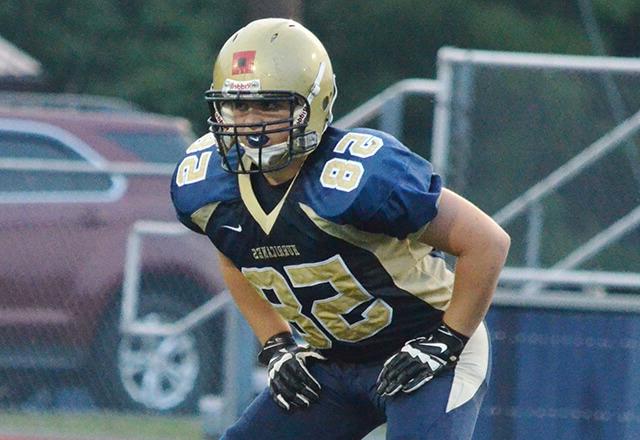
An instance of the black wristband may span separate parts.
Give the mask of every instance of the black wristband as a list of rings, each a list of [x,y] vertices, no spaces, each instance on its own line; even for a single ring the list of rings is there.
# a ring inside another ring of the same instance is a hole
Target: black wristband
[[[448,352],[446,356],[450,362],[456,362],[461,354],[469,339],[469,337],[458,332],[450,327],[443,321],[435,333],[435,338],[446,345],[448,348]]]
[[[462,341],[464,347],[470,338],[464,334],[460,333],[452,328],[443,321],[442,322],[442,326],[445,328],[455,336]]]
[[[289,332],[282,332],[277,334],[270,337],[264,344],[262,349],[258,355],[258,361],[261,365],[266,366],[270,363],[269,362],[275,353],[280,349],[287,346],[296,345],[296,343],[291,333]]]

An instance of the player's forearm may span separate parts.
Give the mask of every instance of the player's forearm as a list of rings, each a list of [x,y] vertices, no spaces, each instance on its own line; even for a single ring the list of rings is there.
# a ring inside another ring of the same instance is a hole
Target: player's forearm
[[[445,313],[444,320],[449,326],[461,333],[468,336],[472,335],[485,316],[490,305],[497,283],[500,272],[505,262],[510,242],[507,234],[500,230],[494,233],[490,240],[465,254],[459,256],[456,263],[455,278],[452,297],[449,307]]]
[[[256,336],[262,344],[273,335],[286,331],[290,331],[289,325],[277,312],[270,303],[265,300],[253,287],[244,276],[233,264],[227,257],[220,253],[219,256],[220,268],[223,278],[236,305],[252,329]]]
[[[258,299],[262,301],[252,301],[253,304],[248,304],[244,301],[240,301],[236,300],[236,304],[262,346],[271,337],[279,333],[291,331],[289,324],[275,311],[273,307],[261,298]]]

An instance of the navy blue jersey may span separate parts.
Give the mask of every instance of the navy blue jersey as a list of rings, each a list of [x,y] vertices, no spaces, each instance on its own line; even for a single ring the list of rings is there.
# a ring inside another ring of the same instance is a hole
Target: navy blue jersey
[[[228,174],[221,169],[213,136],[206,135],[191,146],[173,176],[171,195],[180,221],[192,230],[207,235],[219,251],[228,257],[250,282],[300,334],[311,345],[321,350],[328,358],[357,362],[383,359],[396,350],[408,339],[431,331],[438,325],[451,297],[453,274],[433,248],[420,242],[418,238],[436,214],[442,181],[427,161],[414,154],[393,137],[381,132],[368,129],[340,130],[330,127],[323,136],[321,144],[308,158],[278,204],[269,212],[265,212],[258,201],[249,176]]]

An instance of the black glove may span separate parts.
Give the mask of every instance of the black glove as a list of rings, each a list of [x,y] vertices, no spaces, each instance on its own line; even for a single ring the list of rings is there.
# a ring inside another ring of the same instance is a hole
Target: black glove
[[[377,393],[382,396],[392,396],[401,390],[406,393],[410,393],[423,385],[437,375],[453,367],[456,363],[465,345],[469,338],[449,328],[446,324],[442,323],[436,330],[429,335],[420,337],[407,341],[400,350],[393,355],[385,362],[377,381]]]
[[[306,364],[308,358],[323,360],[327,359],[310,347],[298,345],[290,333],[285,332],[273,336],[267,340],[258,356],[259,363],[268,367],[268,380],[271,396],[278,405],[286,410],[297,408],[305,408],[318,399],[321,386],[308,370]]]

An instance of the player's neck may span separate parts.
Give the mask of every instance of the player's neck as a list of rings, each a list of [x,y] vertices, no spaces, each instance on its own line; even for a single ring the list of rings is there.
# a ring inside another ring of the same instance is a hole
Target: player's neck
[[[283,169],[263,174],[268,183],[273,186],[279,185],[291,180],[295,177],[304,163],[305,157],[298,157],[293,159],[289,165]]]

